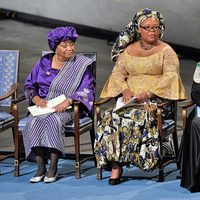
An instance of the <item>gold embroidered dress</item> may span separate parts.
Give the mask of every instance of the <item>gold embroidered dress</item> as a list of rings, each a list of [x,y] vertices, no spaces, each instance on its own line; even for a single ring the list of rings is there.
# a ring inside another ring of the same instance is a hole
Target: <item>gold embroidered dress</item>
[[[134,94],[140,93],[144,91],[150,91],[155,95],[162,98],[177,100],[178,99],[185,99],[186,97],[185,91],[181,80],[179,74],[179,62],[176,54],[170,46],[167,46],[159,52],[147,57],[138,57],[130,55],[126,50],[122,53],[121,57],[114,68],[112,73],[110,77],[106,83],[102,91],[101,96],[103,98],[110,97],[114,97],[120,94],[126,89],[130,89]]]
[[[128,107],[120,110],[117,112],[113,112],[113,107],[104,112],[102,122],[98,124],[95,142],[95,152],[98,166],[104,167],[109,161],[118,161],[122,163],[130,163],[139,167],[143,170],[150,170],[154,169],[157,163],[159,156],[158,131],[156,121],[154,118],[153,114],[143,109],[136,109],[132,107]],[[107,81],[101,93],[101,98],[111,97],[115,97],[122,93],[126,89],[130,89],[135,94],[148,91],[153,93],[158,99],[170,99],[175,100],[182,99],[186,99],[186,94],[181,80],[179,74],[179,62],[176,54],[170,46],[166,46],[160,51],[152,55],[145,57],[139,57],[131,55],[125,50],[119,58],[114,68],[110,77]]]

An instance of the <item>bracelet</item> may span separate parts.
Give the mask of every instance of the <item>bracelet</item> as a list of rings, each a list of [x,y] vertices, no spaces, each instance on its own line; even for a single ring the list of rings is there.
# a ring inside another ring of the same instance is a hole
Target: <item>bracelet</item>
[[[151,98],[151,93],[147,91],[148,92],[146,92],[149,99]]]

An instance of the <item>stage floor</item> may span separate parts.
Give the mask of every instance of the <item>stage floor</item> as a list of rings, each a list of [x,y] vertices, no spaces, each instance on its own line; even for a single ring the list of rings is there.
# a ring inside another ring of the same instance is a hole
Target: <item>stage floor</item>
[[[176,179],[177,171],[168,176],[167,181],[163,183],[157,183],[156,180],[139,180],[135,179],[125,182],[119,186],[112,187],[107,184],[109,174],[105,171],[104,175],[105,179],[101,181],[97,181],[95,176],[96,170],[93,165],[88,164],[89,170],[85,172],[86,176],[80,180],[75,180],[73,173],[68,173],[75,165],[70,162],[59,166],[59,170],[60,174],[58,182],[49,185],[42,183],[32,185],[28,182],[29,178],[33,175],[36,169],[35,165],[25,162],[23,163],[22,172],[23,175],[19,177],[13,177],[13,167],[9,164],[0,165],[3,174],[0,178],[0,199],[16,199],[44,199],[77,199],[80,197],[83,199],[116,199],[135,199],[145,200],[168,199],[197,199],[198,194],[191,194],[179,187],[179,180]],[[48,50],[47,37],[47,33],[50,29],[48,28],[35,26],[30,24],[19,22],[12,20],[1,20],[0,27],[0,45],[1,49],[20,49],[20,63],[19,76],[20,88],[19,93],[23,94],[23,84],[28,74],[41,55],[42,50]],[[77,51],[92,52],[97,52],[97,85],[96,98],[98,99],[102,88],[105,82],[112,70],[114,64],[110,60],[110,53],[111,47],[107,40],[84,37],[80,35],[76,44]],[[190,96],[190,90],[192,83],[192,78],[195,67],[198,61],[186,55],[179,55],[180,61],[180,74],[189,98]],[[12,135],[11,131],[6,131],[0,135],[0,150],[13,150],[12,139]],[[81,138],[81,148],[84,153],[91,153],[91,145],[88,135]],[[182,134],[182,124],[181,111],[179,108],[178,113],[178,127],[179,139]],[[69,148],[67,153],[73,153],[74,148],[73,139],[68,139],[65,145]],[[20,114],[24,115],[27,111],[24,106],[20,106]],[[129,177],[129,169],[124,173]],[[109,104],[102,109],[105,109],[110,106]]]

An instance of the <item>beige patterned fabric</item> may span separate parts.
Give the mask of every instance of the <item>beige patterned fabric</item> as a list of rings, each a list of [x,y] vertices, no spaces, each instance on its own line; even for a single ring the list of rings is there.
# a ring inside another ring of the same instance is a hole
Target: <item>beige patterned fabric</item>
[[[142,109],[135,109],[132,107],[126,107],[128,108],[122,109],[118,112],[113,112],[112,108],[105,111],[102,117],[102,121],[97,125],[97,132],[95,142],[95,153],[98,167],[104,167],[108,162],[113,161],[123,163],[128,163],[136,166],[145,171],[149,171],[154,169],[157,165],[159,157],[159,148],[158,135],[159,135],[156,123],[152,113]]]
[[[122,93],[125,89],[129,89],[135,94],[148,91],[159,97],[173,100],[186,99],[186,93],[179,75],[179,61],[175,52],[170,46],[166,46],[160,51],[154,54],[147,57],[139,57],[128,54],[126,49],[120,56],[114,68],[101,93],[101,98],[114,97]]]

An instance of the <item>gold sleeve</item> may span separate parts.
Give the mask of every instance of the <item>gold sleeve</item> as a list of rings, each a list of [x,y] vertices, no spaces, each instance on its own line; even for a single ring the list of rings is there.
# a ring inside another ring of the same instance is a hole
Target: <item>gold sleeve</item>
[[[177,55],[173,49],[169,46],[168,47],[163,49],[164,58],[163,63],[163,75],[159,78],[157,86],[155,83],[155,85],[154,94],[163,98],[176,100],[181,99],[185,99],[187,98],[185,90],[181,79],[179,73],[179,61]]]
[[[173,49],[168,45],[159,52],[151,56],[145,57],[138,57],[125,54],[125,51],[121,54],[114,68],[101,93],[101,98],[111,97],[115,97],[121,93],[126,89],[130,89],[134,94],[139,94],[139,93],[148,91],[159,97],[174,100],[183,99],[187,98],[185,90],[181,79],[179,73],[179,61],[177,55]]]
[[[126,62],[124,58],[124,53],[122,53],[119,57],[115,65],[109,78],[106,82],[101,93],[100,97],[103,98],[110,97],[114,97],[122,93],[124,90],[129,88],[127,84],[127,79],[129,76],[128,72],[127,71],[125,66],[126,64]]]

